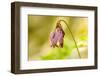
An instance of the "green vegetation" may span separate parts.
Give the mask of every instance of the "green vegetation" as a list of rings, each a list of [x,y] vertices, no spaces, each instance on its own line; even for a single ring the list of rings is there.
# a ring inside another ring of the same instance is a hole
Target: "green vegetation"
[[[76,59],[76,58],[80,58],[77,51],[77,47],[77,46],[80,53],[81,58],[86,58],[89,57],[87,56],[87,52],[88,50],[87,50],[87,47],[88,47],[88,18],[85,18],[85,17],[57,17],[57,16],[34,16],[34,15],[30,15],[28,16],[28,56],[29,58],[28,58],[29,60],[55,60],[56,59],[57,60],[57,59]],[[73,35],[73,37],[72,36],[69,30],[68,30],[68,28],[66,25],[63,21],[61,22],[61,24],[64,31],[65,31],[65,37],[64,37],[64,47],[63,48],[51,48],[49,43],[49,36],[51,31],[53,31],[55,29],[55,27],[58,20],[64,20],[66,23],[68,23],[68,25]],[[76,41],[77,47],[76,48],[75,41]],[[73,37],[74,37],[75,41],[73,40]]]

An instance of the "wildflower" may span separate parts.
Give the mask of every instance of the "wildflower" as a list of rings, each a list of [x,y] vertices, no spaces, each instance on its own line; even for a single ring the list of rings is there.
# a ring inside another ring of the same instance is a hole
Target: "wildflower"
[[[57,23],[55,31],[50,33],[50,40],[51,44],[50,42],[51,46],[52,47],[61,47],[62,49],[63,45],[63,39],[65,34],[62,28],[60,23]],[[57,42],[59,42],[59,45],[57,45]]]

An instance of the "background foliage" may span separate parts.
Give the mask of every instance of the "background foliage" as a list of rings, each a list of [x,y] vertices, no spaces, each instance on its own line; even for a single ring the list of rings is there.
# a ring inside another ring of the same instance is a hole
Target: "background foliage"
[[[76,47],[75,48],[75,44],[69,31],[65,23],[61,22],[61,24],[65,32],[64,43],[64,47],[62,48],[51,48],[49,42],[49,38],[50,32],[54,30],[56,25],[57,21],[61,19],[65,20],[68,24],[68,25],[70,28],[73,34],[79,49],[81,56],[81,58],[87,58],[88,56],[88,18],[84,17],[71,17],[65,16],[67,17],[53,16],[44,16],[28,15],[28,55],[29,53],[28,58],[30,60],[46,60],[63,59],[77,59],[79,58]]]

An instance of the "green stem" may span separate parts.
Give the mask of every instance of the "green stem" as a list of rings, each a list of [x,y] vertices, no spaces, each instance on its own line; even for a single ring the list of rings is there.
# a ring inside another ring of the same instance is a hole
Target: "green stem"
[[[70,29],[70,28],[67,23],[67,22],[63,20],[59,20],[60,23],[61,21],[65,23],[67,25],[68,29],[70,32],[74,42],[77,49],[78,54],[80,58],[81,58],[81,57],[77,44],[73,34]]]

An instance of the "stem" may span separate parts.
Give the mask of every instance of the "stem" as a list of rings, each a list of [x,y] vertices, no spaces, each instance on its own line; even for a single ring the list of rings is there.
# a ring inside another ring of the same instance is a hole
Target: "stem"
[[[73,34],[70,29],[70,28],[67,23],[67,22],[63,20],[59,20],[59,24],[61,21],[63,22],[67,25],[68,29],[70,32],[73,40],[77,49],[78,54],[80,58],[81,58],[81,57],[77,44]]]

